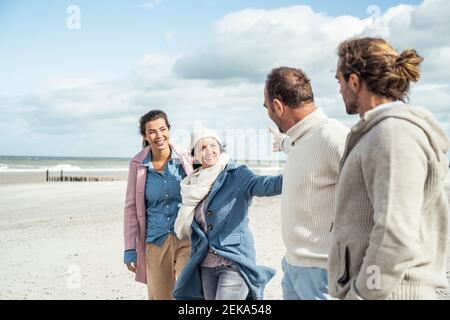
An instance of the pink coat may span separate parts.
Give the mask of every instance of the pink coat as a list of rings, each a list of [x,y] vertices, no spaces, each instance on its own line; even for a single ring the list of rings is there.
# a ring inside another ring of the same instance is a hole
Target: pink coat
[[[136,249],[137,255],[137,264],[136,281],[144,283],[147,283],[146,270],[145,248],[146,230],[146,216],[145,193],[145,189],[147,173],[147,167],[140,165],[150,152],[150,147],[148,146],[141,151],[131,160],[129,169],[124,214],[124,234],[125,250]],[[193,171],[192,166],[192,157],[185,151],[170,143],[172,150],[179,156],[182,165],[187,175]]]

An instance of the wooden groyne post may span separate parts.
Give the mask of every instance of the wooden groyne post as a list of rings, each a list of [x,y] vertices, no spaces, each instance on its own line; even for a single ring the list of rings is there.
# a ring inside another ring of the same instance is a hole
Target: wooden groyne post
[[[49,170],[46,170],[46,181],[49,182],[94,182],[111,181],[115,181],[126,180],[126,178],[120,177],[103,177],[105,176],[100,177],[78,176],[64,176],[63,170],[60,171],[60,175],[58,176],[51,176]]]

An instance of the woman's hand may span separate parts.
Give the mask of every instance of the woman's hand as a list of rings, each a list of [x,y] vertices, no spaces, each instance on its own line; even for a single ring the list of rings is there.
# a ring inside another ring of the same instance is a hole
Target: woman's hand
[[[136,273],[136,271],[137,267],[135,262],[130,262],[132,263],[126,263],[126,265],[129,271],[134,272],[132,273]]]

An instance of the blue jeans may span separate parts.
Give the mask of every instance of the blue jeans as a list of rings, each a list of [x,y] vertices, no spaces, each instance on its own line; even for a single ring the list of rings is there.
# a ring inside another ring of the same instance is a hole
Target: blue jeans
[[[236,268],[232,266],[208,267],[201,267],[202,284],[205,300],[245,300],[249,292],[248,286]]]
[[[330,300],[334,299],[328,294],[328,287],[327,270],[316,267],[299,267],[290,265],[284,257],[282,261],[283,277],[282,282],[283,300]]]

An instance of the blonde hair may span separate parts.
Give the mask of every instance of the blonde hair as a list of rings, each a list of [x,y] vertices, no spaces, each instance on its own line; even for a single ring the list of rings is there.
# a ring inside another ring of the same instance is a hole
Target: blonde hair
[[[406,49],[400,54],[389,44],[382,38],[355,38],[342,42],[338,48],[338,55],[341,60],[339,68],[347,82],[351,74],[355,74],[366,83],[369,90],[375,94],[391,98],[397,100],[406,101],[411,82],[417,82],[420,78],[420,65],[423,59],[414,49]]]

